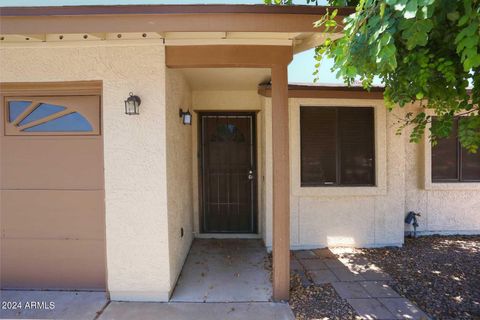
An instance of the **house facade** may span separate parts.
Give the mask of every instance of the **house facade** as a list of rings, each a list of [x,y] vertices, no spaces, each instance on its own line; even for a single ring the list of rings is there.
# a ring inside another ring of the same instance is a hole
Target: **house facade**
[[[108,291],[112,300],[168,301],[194,238],[260,238],[273,253],[273,299],[288,299],[289,273],[289,249],[341,246],[362,247],[401,246],[410,227],[403,222],[407,211],[421,212],[419,233],[480,234],[480,156],[463,153],[454,137],[432,149],[427,136],[420,144],[409,143],[408,132],[397,135],[398,121],[408,112],[419,109],[414,105],[389,111],[385,108],[381,87],[367,92],[357,88],[287,84],[287,67],[294,54],[321,44],[326,36],[311,25],[326,9],[307,7],[225,6],[97,6],[0,9],[1,163],[1,289],[15,288],[94,289]],[[130,94],[140,97],[139,114],[126,114],[126,101]],[[350,11],[339,11],[339,21]]]

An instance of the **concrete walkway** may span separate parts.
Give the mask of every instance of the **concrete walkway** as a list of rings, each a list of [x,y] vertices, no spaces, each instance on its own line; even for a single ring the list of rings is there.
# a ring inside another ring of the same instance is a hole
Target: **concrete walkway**
[[[272,291],[272,285],[270,279],[270,273],[266,266],[268,262],[267,251],[260,240],[230,239],[195,239],[193,243],[170,301],[175,302],[265,302],[271,301]]]
[[[241,320],[245,319],[272,320],[293,320],[294,316],[288,304],[284,303],[261,302],[241,303],[152,303],[130,302],[108,302],[105,293],[101,292],[38,291],[28,291],[5,290],[0,291],[1,301],[9,304],[5,305],[6,309],[0,308],[0,319],[57,319],[80,320],[129,320],[133,319],[144,320]],[[14,302],[16,309],[12,309]]]
[[[63,319],[76,320],[95,319],[107,304],[106,292],[82,292],[60,291],[33,291],[17,290],[1,290],[0,295],[1,304],[0,311],[0,319]]]
[[[388,285],[388,280],[391,280],[390,276],[361,257],[338,259],[333,252],[328,249],[294,251],[291,260],[291,270],[301,275],[303,283],[307,285],[311,282],[318,284],[330,283],[341,297],[346,300],[363,319],[429,319],[426,314],[407,299],[402,297]],[[333,248],[336,254],[349,249]]]

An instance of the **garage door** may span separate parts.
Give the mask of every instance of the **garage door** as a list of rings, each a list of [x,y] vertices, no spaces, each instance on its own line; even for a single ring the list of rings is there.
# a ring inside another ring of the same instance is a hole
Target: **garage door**
[[[103,150],[101,131],[101,100],[99,95],[22,95],[3,95],[1,150],[1,288],[95,289],[104,290],[106,281],[104,195]]]

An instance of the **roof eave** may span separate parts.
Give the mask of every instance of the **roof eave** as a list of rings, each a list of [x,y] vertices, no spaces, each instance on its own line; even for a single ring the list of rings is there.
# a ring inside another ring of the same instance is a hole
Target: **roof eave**
[[[301,6],[230,5],[229,5],[128,5],[124,6],[72,6],[50,7],[0,7],[0,29],[2,34],[68,33],[125,32],[212,32],[218,31],[227,32],[321,32],[322,29],[314,28],[313,23],[318,20],[321,15],[326,13],[327,7]],[[352,12],[352,8],[340,8],[337,18],[340,23],[344,16]]]
[[[298,5],[286,6],[247,4],[203,4],[181,5],[160,5],[91,5],[69,6],[33,6],[11,7],[0,7],[0,17],[54,16],[98,15],[165,14],[233,14],[247,13],[266,14],[275,14],[322,15],[327,12],[327,8],[331,11],[338,8],[338,15],[343,16],[348,15],[354,12],[354,8],[348,7],[336,7],[318,6]]]

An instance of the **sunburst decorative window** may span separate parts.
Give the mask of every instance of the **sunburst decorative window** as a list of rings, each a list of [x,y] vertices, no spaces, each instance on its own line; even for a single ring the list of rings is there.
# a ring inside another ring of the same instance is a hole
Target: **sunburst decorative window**
[[[6,135],[44,135],[99,134],[100,118],[99,97],[83,96],[71,96],[69,97],[54,97],[32,98],[28,99],[22,98],[8,98],[5,104],[6,110]]]

